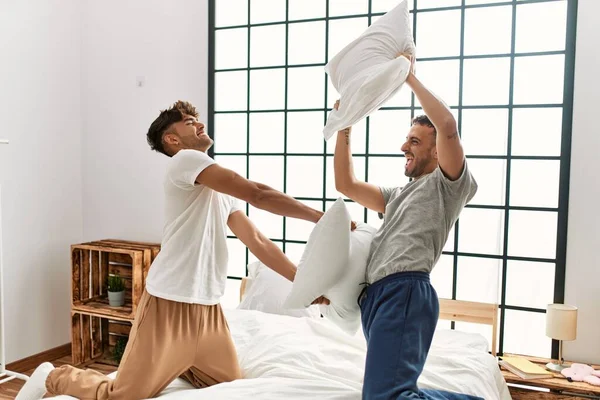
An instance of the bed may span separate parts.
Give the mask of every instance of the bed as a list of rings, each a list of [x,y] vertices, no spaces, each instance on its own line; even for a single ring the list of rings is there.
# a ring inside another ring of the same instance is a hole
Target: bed
[[[360,400],[366,347],[365,339],[361,332],[354,336],[349,335],[323,318],[301,318],[252,310],[227,309],[225,311],[236,347],[244,379],[203,389],[194,389],[181,379],[174,380],[160,395],[160,399],[195,400],[211,399],[244,400],[251,398],[263,400],[292,400],[309,399],[330,400]],[[494,336],[491,346],[481,335],[444,329],[437,329],[424,371],[419,381],[419,387],[447,390],[471,394],[491,400],[511,399],[507,386],[499,370],[496,359],[488,350],[496,348]],[[495,333],[497,321],[497,305],[449,300],[440,300],[440,319],[488,324]],[[247,283],[245,279],[241,286],[242,296]],[[74,399],[69,396],[59,396],[55,399]]]

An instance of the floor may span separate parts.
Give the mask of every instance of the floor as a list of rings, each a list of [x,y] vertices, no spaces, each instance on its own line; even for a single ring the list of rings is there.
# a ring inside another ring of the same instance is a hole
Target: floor
[[[0,384],[0,400],[6,400],[15,398],[18,392],[24,383],[22,380],[14,379],[10,381],[2,384]],[[105,374],[108,374],[116,371],[117,367],[103,364],[94,363],[86,367],[96,370]],[[72,360],[70,355],[65,357],[52,361],[52,363],[55,367],[67,364],[72,364]],[[31,375],[33,373],[33,369],[24,373],[27,375]]]

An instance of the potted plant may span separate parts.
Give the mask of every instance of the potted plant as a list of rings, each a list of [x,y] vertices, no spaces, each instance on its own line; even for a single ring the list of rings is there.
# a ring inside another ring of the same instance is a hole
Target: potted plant
[[[108,293],[109,305],[115,307],[119,307],[124,305],[125,295],[125,282],[117,273],[108,277],[107,289]]]

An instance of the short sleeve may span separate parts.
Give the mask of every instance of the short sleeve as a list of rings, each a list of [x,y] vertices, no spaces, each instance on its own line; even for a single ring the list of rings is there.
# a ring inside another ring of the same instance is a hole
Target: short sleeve
[[[436,169],[435,173],[441,183],[442,187],[447,194],[453,197],[458,197],[462,198],[464,203],[468,203],[473,198],[477,191],[478,186],[469,169],[468,163],[465,161],[464,167],[460,177],[455,180],[451,180],[446,177],[439,167]]]
[[[184,189],[189,189],[194,187],[198,176],[203,170],[216,163],[213,159],[203,152],[195,150],[180,150],[170,161],[168,172],[169,177],[172,183],[178,187]]]
[[[245,212],[244,205],[241,200],[231,196],[229,196],[231,207],[230,205],[230,209],[229,213],[230,215],[237,211],[240,211]]]
[[[387,205],[389,202],[396,188],[388,187],[380,187],[380,190],[382,194],[384,199],[384,203]]]

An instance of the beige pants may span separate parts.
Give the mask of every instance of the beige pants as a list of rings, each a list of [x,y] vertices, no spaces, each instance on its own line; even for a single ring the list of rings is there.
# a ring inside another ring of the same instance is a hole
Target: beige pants
[[[68,366],[59,367],[52,371],[46,381],[46,388],[50,395],[69,395],[81,399],[89,399],[134,400],[155,397],[170,383],[179,376],[187,380],[196,387],[204,387],[241,378],[237,357],[227,322],[219,305],[210,306],[175,302],[155,297],[144,292],[139,305],[127,345],[115,381],[94,370],[83,370]]]

